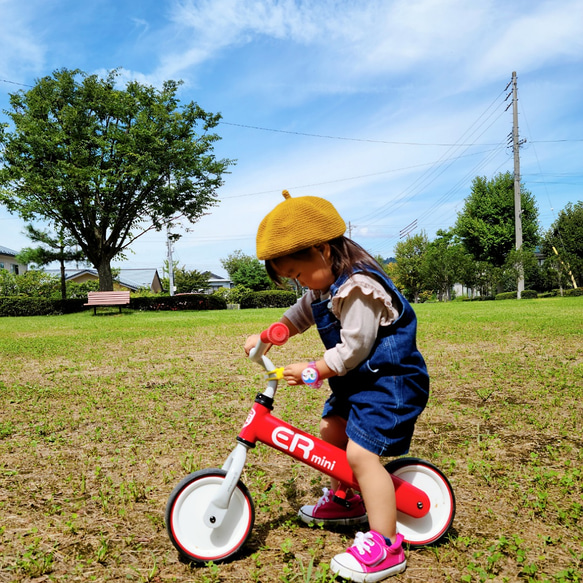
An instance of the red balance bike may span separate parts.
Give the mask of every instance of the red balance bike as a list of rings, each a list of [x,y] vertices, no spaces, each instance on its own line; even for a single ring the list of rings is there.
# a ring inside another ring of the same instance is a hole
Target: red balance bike
[[[267,372],[268,385],[264,392],[258,394],[238,437],[236,445],[221,469],[204,469],[190,474],[177,485],[168,499],[165,516],[168,535],[183,559],[193,562],[223,561],[233,556],[244,544],[250,535],[254,522],[254,505],[248,489],[240,480],[248,452],[260,441],[340,481],[342,485],[335,493],[342,499],[347,489],[359,489],[354,475],[346,459],[345,451],[305,432],[272,415],[274,398],[282,369],[276,369],[265,354],[270,345],[282,345],[288,340],[289,332],[285,325],[277,323],[261,333],[260,340],[249,356],[251,360],[263,366]],[[398,530],[410,546],[421,546],[436,542],[445,535],[454,520],[455,502],[453,489],[444,474],[429,462],[414,458],[399,458],[385,465],[395,484],[398,521]]]

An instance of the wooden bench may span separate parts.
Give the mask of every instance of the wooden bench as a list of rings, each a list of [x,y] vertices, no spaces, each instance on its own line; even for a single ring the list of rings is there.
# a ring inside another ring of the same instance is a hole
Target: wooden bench
[[[130,291],[99,291],[95,292],[88,292],[88,302],[83,305],[88,306],[94,306],[94,316],[96,313],[96,308],[106,306],[118,306],[121,314],[122,305],[129,305],[130,301]]]

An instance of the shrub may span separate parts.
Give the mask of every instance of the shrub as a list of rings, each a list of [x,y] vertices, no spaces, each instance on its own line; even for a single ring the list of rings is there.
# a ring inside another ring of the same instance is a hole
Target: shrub
[[[253,293],[251,289],[239,284],[229,290],[225,298],[228,304],[241,304],[246,297],[250,294]]]
[[[14,296],[15,297],[0,297],[0,316],[22,316],[55,315],[66,314],[83,311],[86,299],[79,299],[55,300],[47,298]]]
[[[569,289],[565,291],[565,295],[570,297],[579,296],[583,296],[583,288],[578,287],[578,288]]]
[[[297,299],[295,292],[278,290],[268,290],[266,291],[252,292],[245,296],[240,303],[242,308],[257,308],[280,307],[288,307],[294,304]]]
[[[211,310],[226,309],[226,301],[218,295],[212,294],[183,294],[185,295],[165,296],[149,296],[132,297],[130,303],[130,308],[146,311],[169,310]]]
[[[66,283],[67,291],[67,298],[82,299],[87,300],[88,292],[91,291],[99,291],[99,284],[98,280],[88,280],[82,283],[78,283],[73,281],[69,281]]]
[[[517,299],[517,291],[513,291],[509,292],[504,292],[496,295],[495,298],[496,300],[500,300]],[[534,290],[523,290],[521,293],[521,299],[534,299],[538,298],[538,293]]]
[[[495,297],[496,300],[501,300],[516,299],[517,297],[517,291],[512,291],[514,292],[505,292],[497,294]]]
[[[0,316],[25,316],[69,314],[87,309],[85,305],[87,297],[63,300],[54,300],[45,298],[13,296],[15,297],[0,297]],[[207,294],[191,294],[187,295],[131,297],[129,308],[140,310],[209,310],[226,309],[226,303],[222,298]]]

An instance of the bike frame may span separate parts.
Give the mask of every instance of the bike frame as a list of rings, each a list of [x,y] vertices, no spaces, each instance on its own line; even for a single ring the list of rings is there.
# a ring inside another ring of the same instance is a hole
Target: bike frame
[[[276,378],[269,377],[268,386],[264,392],[258,394],[237,439],[238,443],[221,468],[228,473],[217,494],[210,503],[204,515],[204,524],[210,528],[216,528],[221,525],[228,510],[231,496],[241,476],[246,460],[248,450],[254,448],[259,441],[339,481],[340,485],[335,493],[339,500],[345,499],[347,488],[359,489],[355,476],[347,460],[345,451],[283,421],[271,413],[278,382]],[[391,474],[395,489],[397,510],[415,518],[420,518],[426,515],[430,509],[429,497],[423,491],[411,484]],[[268,373],[276,369],[264,353],[270,346],[270,340],[265,331],[257,345],[250,353],[250,359],[263,366]]]

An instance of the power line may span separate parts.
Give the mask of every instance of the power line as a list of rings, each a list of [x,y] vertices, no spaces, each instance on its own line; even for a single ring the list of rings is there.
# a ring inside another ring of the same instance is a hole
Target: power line
[[[26,87],[32,88],[34,86],[26,84],[25,84],[4,79],[0,79],[0,82]]]
[[[220,124],[257,130],[262,131],[295,135],[324,139],[373,143],[396,145],[445,147],[469,145],[477,145],[475,144],[463,144],[416,142],[409,142],[382,140],[375,139],[334,136],[278,129],[255,126],[237,123],[227,122],[220,120]],[[479,145],[497,145],[485,143]]]

